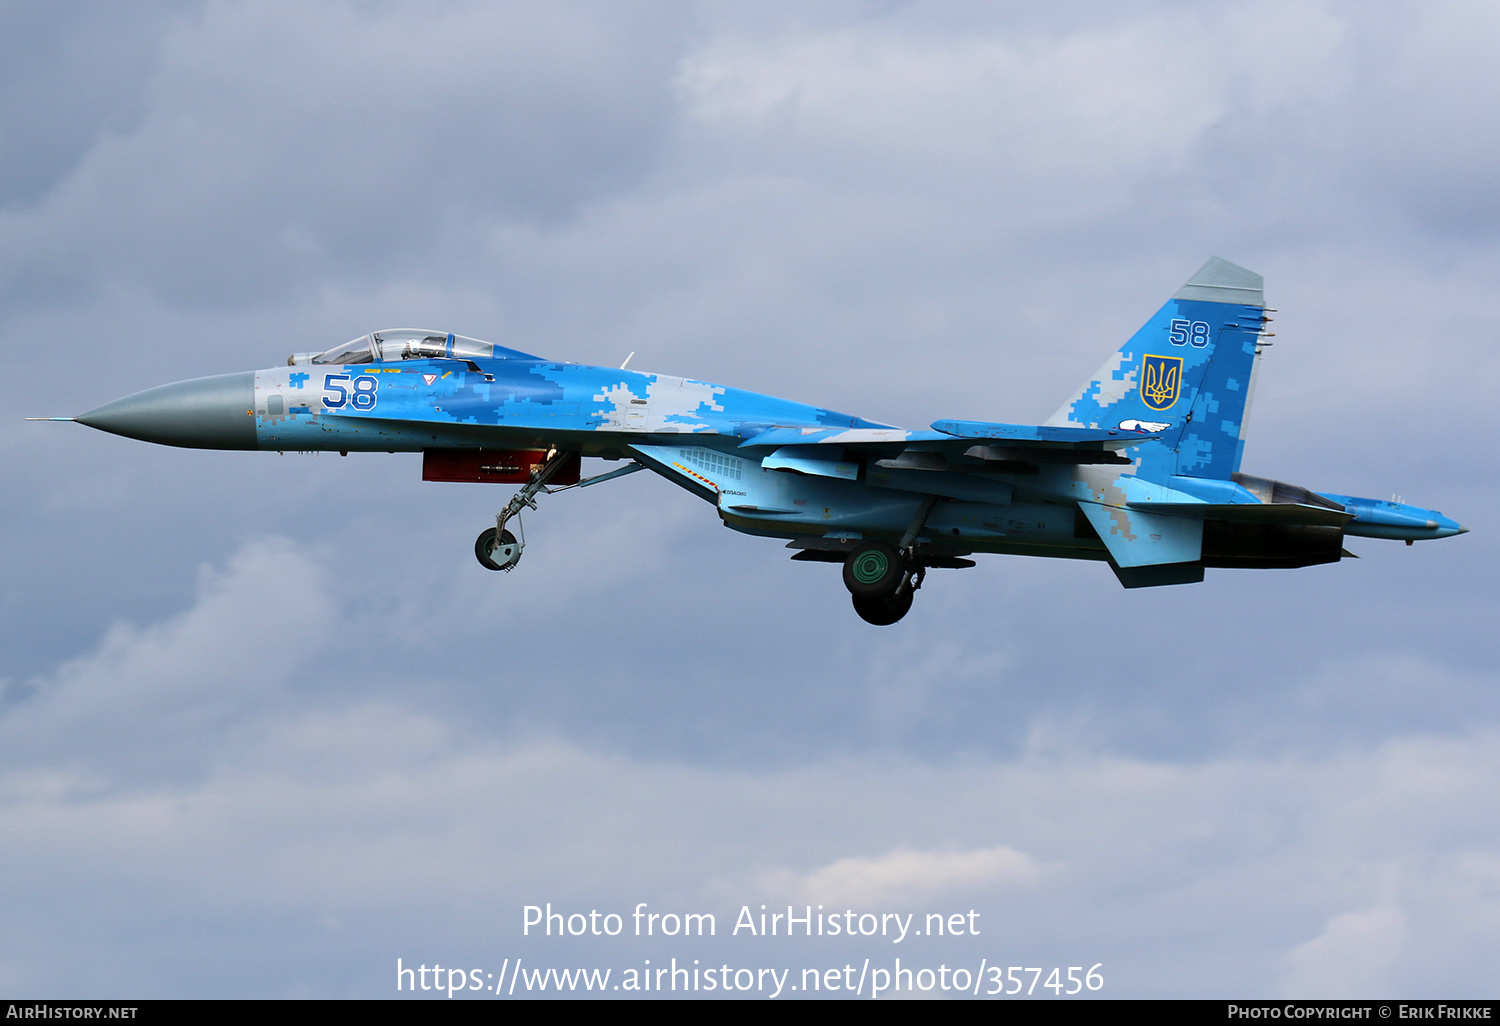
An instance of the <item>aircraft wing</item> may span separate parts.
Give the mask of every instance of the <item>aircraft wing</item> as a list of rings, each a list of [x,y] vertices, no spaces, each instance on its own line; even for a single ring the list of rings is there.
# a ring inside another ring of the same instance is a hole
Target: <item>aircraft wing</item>
[[[739,449],[774,449],[762,460],[763,467],[852,478],[852,467],[844,468],[849,450],[877,457],[877,466],[898,470],[1003,470],[1008,465],[1032,463],[1071,464],[1127,464],[1132,461],[1118,454],[1120,450],[1160,437],[1159,431],[1023,425],[985,422],[941,420],[932,424],[935,430],[915,431],[897,428],[770,427],[753,434],[740,443]],[[839,466],[842,472],[827,472],[819,468],[826,464]]]
[[[987,422],[940,420],[933,423],[932,427],[943,436],[962,439],[1000,440],[1011,446],[1034,447],[1120,449],[1161,437],[1161,431],[1114,429],[1100,429],[1045,425],[1037,426]]]

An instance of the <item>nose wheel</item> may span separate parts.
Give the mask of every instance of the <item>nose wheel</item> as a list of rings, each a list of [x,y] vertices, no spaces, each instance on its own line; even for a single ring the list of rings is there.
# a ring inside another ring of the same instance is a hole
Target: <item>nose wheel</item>
[[[547,462],[533,471],[528,482],[515,494],[507,505],[496,517],[496,524],[479,535],[475,543],[476,560],[487,570],[509,572],[517,565],[525,546],[524,524],[519,541],[505,526],[513,518],[520,525],[519,515],[524,508],[537,509],[535,498],[539,493],[549,493],[587,486],[627,475],[645,469],[645,465],[637,462],[607,473],[558,487],[548,487],[547,483],[568,460],[577,457],[578,453],[560,451],[555,448],[550,450]]]
[[[498,531],[492,527],[482,532],[478,537],[475,544],[475,554],[479,563],[488,570],[509,572],[517,563],[521,555],[521,546],[513,534],[507,530]]]

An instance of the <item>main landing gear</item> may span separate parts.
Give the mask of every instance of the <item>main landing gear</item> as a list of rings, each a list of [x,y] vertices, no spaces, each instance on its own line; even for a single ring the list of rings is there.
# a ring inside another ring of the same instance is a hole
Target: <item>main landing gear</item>
[[[888,626],[902,619],[911,608],[915,591],[921,587],[927,569],[914,557],[912,546],[938,500],[930,495],[923,502],[913,520],[896,546],[875,540],[855,548],[844,562],[843,577],[857,615],[872,625]]]
[[[525,533],[519,517],[523,508],[537,509],[535,498],[538,493],[554,493],[572,488],[588,486],[645,469],[643,464],[634,462],[616,470],[555,488],[547,488],[546,484],[575,453],[554,449],[549,450],[547,461],[533,472],[530,479],[497,515],[495,526],[484,531],[476,539],[475,554],[479,564],[489,570],[509,572],[518,563],[525,545]],[[520,540],[505,527],[513,517],[521,528]]]

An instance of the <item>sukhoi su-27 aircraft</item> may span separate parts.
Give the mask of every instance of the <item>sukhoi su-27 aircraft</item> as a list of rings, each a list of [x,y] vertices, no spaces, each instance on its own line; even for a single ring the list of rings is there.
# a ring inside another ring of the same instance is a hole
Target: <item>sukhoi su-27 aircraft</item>
[[[513,483],[522,486],[476,541],[476,557],[487,570],[513,570],[525,545],[508,527],[543,493],[596,485],[645,468],[711,503],[726,527],[787,542],[797,560],[840,564],[857,614],[874,625],[893,624],[905,615],[930,568],[970,568],[977,553],[1000,553],[1096,560],[1107,564],[1126,589],[1202,581],[1206,568],[1293,568],[1339,561],[1347,535],[1413,541],[1458,535],[1466,529],[1438,512],[1409,504],[1327,493],[1239,472],[1256,369],[1269,336],[1261,276],[1215,257],[1203,266],[1041,426],[940,419],[927,430],[910,430],[834,411],[682,377],[559,362],[442,331],[381,330],[323,352],[295,354],[281,367],[181,381],[130,395],[71,419],[101,430],[166,445],[218,449],[422,452],[426,480]],[[584,456],[626,463],[608,472],[581,478]]]

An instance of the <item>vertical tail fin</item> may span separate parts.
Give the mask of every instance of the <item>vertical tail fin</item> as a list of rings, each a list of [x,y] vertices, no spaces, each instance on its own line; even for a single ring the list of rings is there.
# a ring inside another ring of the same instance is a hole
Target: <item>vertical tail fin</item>
[[[1162,439],[1136,446],[1131,453],[1142,458],[1140,476],[1163,482],[1172,474],[1227,480],[1239,467],[1244,445],[1244,426],[1260,334],[1266,319],[1262,276],[1216,257],[1211,259],[1045,423],[1049,425],[1163,432]]]

